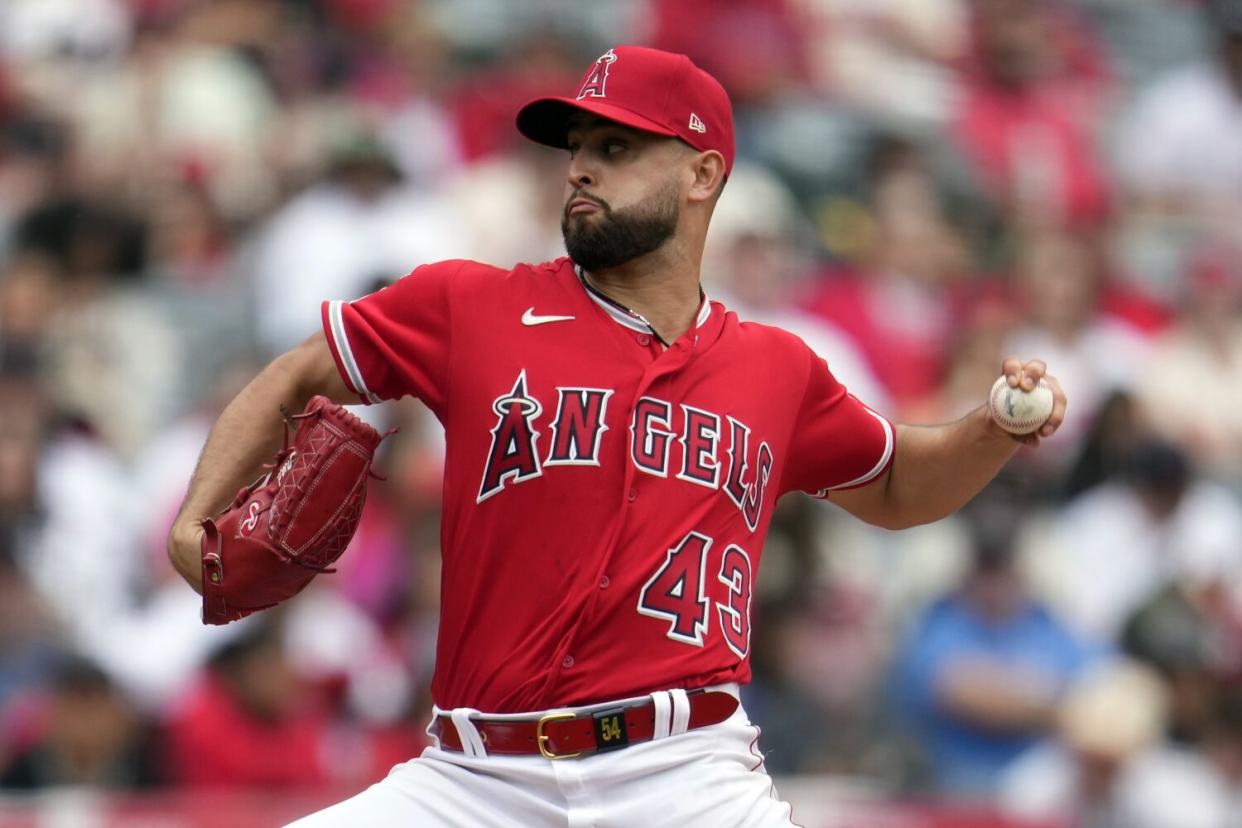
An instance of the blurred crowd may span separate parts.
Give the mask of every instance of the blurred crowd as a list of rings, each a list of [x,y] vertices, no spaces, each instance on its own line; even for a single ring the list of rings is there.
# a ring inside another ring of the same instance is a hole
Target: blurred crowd
[[[773,525],[755,601],[754,682],[744,692],[772,773],[856,777],[884,796],[987,803],[1000,811],[1096,828],[1221,828],[1242,825],[1242,15],[1241,0],[407,0],[0,0],[0,788],[250,786],[279,789],[369,782],[424,745],[437,608],[440,438],[426,410],[411,400],[366,415],[402,429],[387,446],[359,535],[339,568],[286,607],[221,629],[200,626],[197,599],[166,563],[163,540],[214,414],[265,361],[318,329],[320,299],[358,297],[426,262],[462,256],[504,265],[559,256],[564,155],[521,140],[512,124],[517,105],[538,94],[568,92],[591,59],[618,42],[683,51],[723,81],[734,101],[739,160],[714,216],[703,276],[707,293],[744,317],[800,333],[856,395],[895,420],[922,424],[956,418],[981,402],[1005,354],[1045,358],[1071,399],[1065,428],[1036,451],[1024,449],[993,485],[956,517],[901,534],[872,529],[810,499],[786,498]]]

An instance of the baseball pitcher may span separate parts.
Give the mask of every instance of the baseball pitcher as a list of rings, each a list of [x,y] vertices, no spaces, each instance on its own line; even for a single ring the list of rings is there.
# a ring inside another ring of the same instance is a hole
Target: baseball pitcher
[[[310,400],[373,404],[414,394],[445,427],[442,605],[429,732],[436,744],[361,794],[298,822],[297,826],[773,826],[794,824],[763,766],[755,729],[738,703],[738,686],[750,680],[751,604],[766,533],[778,497],[795,491],[830,500],[864,521],[891,529],[948,516],[980,490],[1017,449],[1056,432],[1066,399],[1042,362],[1006,359],[1000,369],[1014,391],[1029,391],[1043,379],[1056,398],[1049,417],[1035,433],[1015,438],[982,406],[959,421],[936,427],[896,426],[855,398],[797,337],[776,328],[743,322],[700,288],[700,263],[710,217],[735,159],[731,105],[723,87],[683,55],[618,45],[591,64],[572,96],[536,99],[520,110],[516,126],[529,139],[568,151],[562,226],[568,257],[504,269],[466,260],[429,264],[366,298],[322,305],[322,332],[272,362],[224,411],[210,436],[168,544],[172,563],[197,590],[215,590],[213,620],[228,620],[288,597],[332,558],[297,568],[301,540],[233,565],[227,541],[240,535],[208,519],[231,499],[248,473],[282,446],[281,408],[298,412]],[[300,515],[354,496],[309,498],[320,507],[286,506],[269,526],[253,514],[273,512],[318,488],[320,458],[349,456],[342,490],[352,492],[378,438],[354,424],[324,430],[308,450],[284,444],[265,499],[244,490],[233,524],[270,537],[318,538],[321,524],[297,531]],[[267,562],[306,573],[275,597],[262,586]]]

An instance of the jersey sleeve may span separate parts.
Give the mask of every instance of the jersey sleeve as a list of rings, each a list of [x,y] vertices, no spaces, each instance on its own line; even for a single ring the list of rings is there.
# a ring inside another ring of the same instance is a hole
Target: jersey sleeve
[[[363,403],[369,404],[414,395],[439,416],[446,400],[452,330],[452,283],[466,262],[448,261],[421,266],[393,284],[352,302],[324,301],[321,312],[324,332],[342,378]]]
[[[781,483],[781,492],[802,491],[817,497],[827,497],[831,491],[861,487],[871,482],[886,472],[892,460],[896,434],[890,422],[857,399],[834,377],[823,359],[806,349],[810,365],[805,391],[797,415]]]

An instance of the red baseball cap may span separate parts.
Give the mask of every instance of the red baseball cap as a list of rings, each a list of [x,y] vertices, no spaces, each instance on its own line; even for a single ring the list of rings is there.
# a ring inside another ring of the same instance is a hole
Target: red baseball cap
[[[639,46],[617,46],[604,53],[586,70],[575,97],[544,97],[528,102],[517,114],[517,127],[522,134],[536,142],[558,148],[567,148],[568,117],[575,111],[584,111],[641,130],[680,139],[699,151],[716,150],[724,157],[726,175],[731,171],[734,158],[734,137],[731,105],[727,93],[717,80],[694,64],[684,55]]]

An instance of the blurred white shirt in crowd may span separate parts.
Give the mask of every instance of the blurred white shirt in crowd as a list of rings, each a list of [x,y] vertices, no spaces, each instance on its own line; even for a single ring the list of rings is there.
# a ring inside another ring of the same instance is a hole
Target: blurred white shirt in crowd
[[[1104,800],[1087,802],[1081,790],[1080,771],[1072,754],[1060,745],[1051,744],[1033,749],[1019,759],[1003,776],[998,798],[1003,811],[1016,817],[1037,820],[1071,817],[1069,824],[1091,828],[1232,828],[1228,788],[1212,767],[1200,756],[1168,748],[1151,748],[1128,760],[1120,770]]]
[[[146,710],[158,710],[181,691],[213,650],[242,631],[244,624],[205,628],[200,619],[201,598],[174,574],[162,553],[162,537],[184,493],[184,488],[207,433],[208,422],[177,423],[155,438],[139,460],[135,476],[97,439],[71,434],[54,439],[40,459],[39,495],[47,510],[44,527],[22,562],[31,582],[66,631],[67,644],[101,668]],[[158,535],[158,549],[150,546]]]
[[[468,216],[457,215],[435,197],[401,187],[370,201],[363,201],[344,188],[328,183],[314,187],[294,199],[275,214],[261,233],[255,264],[255,313],[261,343],[272,356],[290,348],[320,328],[320,302],[331,299],[354,300],[372,291],[383,281],[394,281],[424,263],[470,255]]]
[[[130,37],[130,22],[125,5],[117,0],[4,0],[0,5],[0,51],[7,52],[20,62],[63,56],[69,54],[86,57],[102,57],[115,54],[128,45]]]
[[[1069,504],[1023,552],[1035,585],[1067,621],[1084,634],[1101,643],[1114,642],[1127,618],[1151,595],[1175,579],[1200,585],[1224,577],[1236,596],[1242,597],[1237,581],[1242,570],[1242,550],[1236,541],[1242,536],[1242,506],[1230,490],[1216,483],[1202,481],[1191,484],[1172,515],[1162,523],[1152,517],[1129,486],[1109,482],[1088,491]]]
[[[796,0],[811,22],[807,42],[811,69],[816,80],[854,106],[859,107],[883,119],[924,124],[940,124],[947,120],[955,100],[957,84],[951,61],[961,55],[966,46],[970,22],[968,4],[960,0]]]
[[[560,224],[564,195],[562,184],[564,169],[560,157],[537,150],[542,157],[528,153],[498,154],[463,167],[448,180],[443,191],[452,215],[458,216],[475,230],[471,243],[470,258],[506,269],[519,262],[533,263],[551,260],[566,255]]]
[[[1186,195],[1242,201],[1242,98],[1230,85],[1221,68],[1212,63],[1200,63],[1175,71],[1153,85],[1140,97],[1132,114],[1122,129],[1118,143],[1120,172],[1127,183],[1138,191],[1153,194]]]
[[[76,433],[67,433],[52,439],[39,458],[38,498],[46,513],[39,535],[21,561],[32,585],[73,637],[102,622],[131,601],[140,570],[133,540],[139,514],[139,504],[131,495],[127,471],[116,455],[100,440]]]
[[[1146,376],[1137,393],[1161,431],[1187,448],[1201,467],[1223,479],[1242,480],[1238,459],[1242,452],[1242,406],[1237,405],[1239,390],[1242,386],[1242,318],[1218,348],[1188,325],[1176,327],[1158,339]]]

